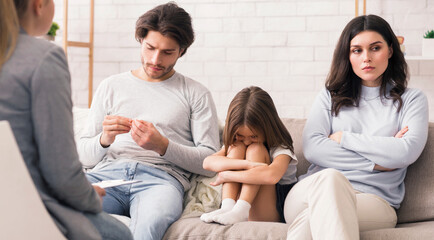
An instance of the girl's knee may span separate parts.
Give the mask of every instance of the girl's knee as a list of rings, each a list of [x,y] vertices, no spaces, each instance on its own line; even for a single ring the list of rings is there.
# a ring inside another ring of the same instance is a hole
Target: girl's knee
[[[228,148],[228,152],[227,157],[233,158],[244,159],[245,157],[247,146],[243,144],[245,143],[240,142],[236,142]]]
[[[270,159],[269,161],[268,151],[264,144],[258,143],[253,143],[248,146],[247,145],[246,155],[246,159],[257,162],[262,162],[269,163]]]

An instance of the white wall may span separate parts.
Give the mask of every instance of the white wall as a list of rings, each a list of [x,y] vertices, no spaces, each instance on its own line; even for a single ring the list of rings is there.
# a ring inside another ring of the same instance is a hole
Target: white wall
[[[257,85],[268,91],[274,100],[281,117],[290,117],[303,118],[307,116],[314,98],[322,87],[329,69],[334,48],[341,31],[348,21],[354,17],[355,5],[353,0],[223,0],[178,0],[178,4],[191,14],[196,35],[196,40],[186,54],[177,62],[176,70],[202,83],[211,90],[218,110],[219,118],[224,119],[230,101],[239,90],[246,86]],[[134,28],[136,19],[142,14],[153,7],[167,1],[133,0],[95,0],[95,17],[94,90],[103,79],[110,75],[136,68],[140,65],[139,45],[134,39]],[[429,28],[434,28],[434,0],[367,0],[367,13],[380,15],[390,23],[396,34],[404,36],[407,55],[421,55],[422,34]],[[69,48],[69,62],[73,78],[72,83],[74,104],[78,106],[87,106],[87,49]],[[422,88],[429,99],[431,109],[430,120],[434,122],[434,61],[408,60],[411,72],[410,87]],[[69,40],[88,41],[89,0],[69,0]],[[61,25],[60,36],[56,41],[61,41],[63,18],[63,0],[55,0],[56,6],[55,20]]]

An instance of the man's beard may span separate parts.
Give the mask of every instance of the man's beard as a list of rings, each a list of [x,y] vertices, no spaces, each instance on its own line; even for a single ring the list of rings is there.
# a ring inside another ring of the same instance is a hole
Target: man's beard
[[[171,72],[174,67],[176,63],[176,61],[173,65],[169,65],[166,69],[166,67],[160,65],[156,65],[145,63],[143,57],[142,59],[142,67],[145,73],[149,78],[154,79],[159,79],[164,78],[167,74]],[[162,73],[156,76],[157,75],[153,75],[149,74],[147,70],[149,67],[153,67],[161,69]]]

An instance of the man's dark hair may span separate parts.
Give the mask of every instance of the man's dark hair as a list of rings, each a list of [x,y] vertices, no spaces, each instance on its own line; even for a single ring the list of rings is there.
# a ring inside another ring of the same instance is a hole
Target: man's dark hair
[[[187,49],[194,41],[194,33],[190,15],[182,8],[175,3],[170,2],[158,6],[148,11],[139,18],[136,23],[136,29],[135,36],[137,41],[141,43],[142,41],[147,35],[149,31],[157,31],[164,36],[169,37],[177,41],[183,51],[181,55],[182,56],[186,53]]]

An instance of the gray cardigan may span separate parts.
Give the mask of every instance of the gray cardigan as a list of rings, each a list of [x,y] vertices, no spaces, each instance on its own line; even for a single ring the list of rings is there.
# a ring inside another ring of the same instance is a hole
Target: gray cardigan
[[[73,134],[72,106],[69,69],[63,50],[59,47],[47,41],[29,36],[21,29],[16,47],[11,58],[0,68],[0,119],[9,121],[26,164],[42,200],[57,225],[64,235],[71,239],[100,239],[98,231],[81,212],[97,213],[103,210],[98,196],[89,183],[82,170],[82,166],[79,161]],[[14,196],[8,196],[13,201]]]

